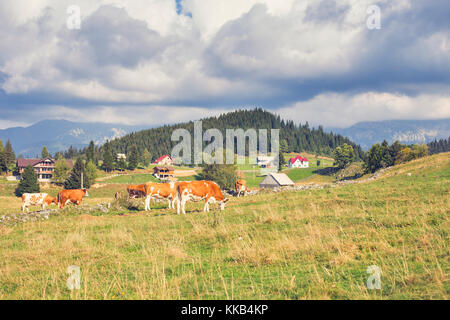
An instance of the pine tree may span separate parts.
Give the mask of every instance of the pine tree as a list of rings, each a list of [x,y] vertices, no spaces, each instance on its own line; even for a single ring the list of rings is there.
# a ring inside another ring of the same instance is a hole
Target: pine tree
[[[51,155],[48,150],[46,146],[44,146],[41,152],[41,156],[42,158],[51,157]]]
[[[38,178],[34,168],[30,165],[24,169],[24,170],[22,174],[22,178],[19,183],[18,186],[15,191],[16,196],[20,197],[25,193],[39,193],[40,191],[40,187],[38,182]]]
[[[90,143],[87,149],[86,154],[86,159],[88,163],[91,162],[94,164],[96,163],[95,150],[95,146],[93,141],[90,141]]]
[[[7,168],[6,172],[7,171],[13,171],[13,169],[15,165],[15,160],[16,160],[14,151],[10,142],[10,140],[8,140],[4,151],[4,161]]]
[[[114,169],[114,159],[110,143],[107,141],[104,146],[103,153],[103,162],[102,167],[104,170],[108,172]]]
[[[146,166],[147,166],[151,163],[152,159],[152,155],[150,153],[147,148],[146,148],[143,153],[142,155],[142,159],[141,160],[143,165]]]
[[[6,171],[7,169],[6,161],[5,159],[4,146],[2,141],[0,138],[0,173]]]
[[[138,150],[136,144],[133,144],[131,148],[131,151],[129,157],[129,162],[128,167],[130,170],[134,170],[137,168],[138,164],[139,157]]]
[[[65,189],[77,189],[84,188],[88,189],[90,186],[90,181],[88,175],[87,175],[85,166],[83,161],[80,156],[76,161],[71,173],[69,177],[65,182],[64,185]]]

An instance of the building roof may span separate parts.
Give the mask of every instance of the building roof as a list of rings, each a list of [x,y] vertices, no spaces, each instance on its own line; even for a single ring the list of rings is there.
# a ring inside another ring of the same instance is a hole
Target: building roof
[[[260,187],[268,186],[272,187],[285,186],[290,186],[294,185],[294,183],[286,174],[282,173],[269,173],[263,180],[260,184]]]
[[[288,185],[294,185],[294,183],[286,174],[282,173],[270,173],[270,174],[281,186]]]
[[[17,159],[17,165],[19,168],[23,168],[29,166],[29,165],[34,166],[47,159],[52,161],[55,162],[55,160],[50,157],[45,157],[47,158],[37,159],[25,159],[21,158]],[[73,168],[73,164],[72,160],[66,160],[66,161],[71,168]]]
[[[154,170],[159,171],[166,170],[170,171],[174,171],[174,168],[172,167],[154,167]]]
[[[298,160],[300,160],[302,162],[308,162],[310,161],[306,158],[304,158],[299,155],[298,154],[295,158],[291,158],[290,161],[291,164],[293,164]]]
[[[168,155],[164,155],[162,156],[155,161],[154,164],[156,164],[165,158],[168,157],[172,160],[172,158]]]

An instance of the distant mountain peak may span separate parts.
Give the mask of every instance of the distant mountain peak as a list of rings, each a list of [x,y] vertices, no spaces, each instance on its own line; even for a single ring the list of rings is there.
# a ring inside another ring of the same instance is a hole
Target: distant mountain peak
[[[17,127],[0,130],[0,139],[4,141],[10,139],[16,154],[21,154],[26,157],[34,157],[41,152],[43,146],[47,147],[50,153],[54,154],[55,152],[67,150],[71,146],[79,149],[88,145],[91,140],[99,146],[109,140],[116,139],[129,133],[147,128],[142,126],[131,126],[116,124],[94,123],[79,123],[66,120],[43,120],[27,127]]]
[[[450,135],[450,119],[441,119],[437,120],[393,120],[366,122],[359,122],[348,128],[330,128],[333,132],[341,134],[349,138],[356,143],[360,144],[364,150],[369,149],[372,145],[385,140],[391,143],[397,140],[403,143],[407,144],[428,143],[436,139],[448,138]]]

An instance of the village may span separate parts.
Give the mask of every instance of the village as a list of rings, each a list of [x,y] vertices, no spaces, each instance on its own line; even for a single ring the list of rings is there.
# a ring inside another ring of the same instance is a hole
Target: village
[[[125,184],[129,198],[144,197],[145,191],[140,195],[132,190],[136,181],[143,182],[139,185],[142,189],[145,184],[151,183],[156,187],[172,186],[169,195],[164,196],[152,194],[146,196],[160,200],[165,198],[169,199],[169,206],[177,199],[176,190],[179,181],[195,181],[199,179],[202,168],[188,168],[176,165],[176,161],[169,155],[162,155],[145,168],[141,167],[131,171],[122,170],[109,172],[97,178],[101,174],[96,174],[94,180],[89,183],[90,188],[96,188],[106,183],[112,184],[119,182]],[[298,176],[305,178],[313,174],[312,168],[316,169],[321,161],[328,165],[332,165],[332,159],[317,160],[315,165],[310,166],[308,158],[294,153],[284,167],[285,174],[277,169],[275,156],[258,156],[256,165],[245,164],[238,168],[233,190],[227,190],[226,194],[237,196],[245,195],[254,193],[261,189],[278,189],[284,187],[292,187],[296,184],[289,176],[298,182]],[[20,181],[27,167],[33,167],[38,183],[43,186],[43,190],[56,188],[58,184],[54,180],[58,170],[55,159],[49,156],[43,158],[29,159],[21,158],[17,159],[15,175],[6,176],[6,180],[12,183]],[[74,191],[60,191],[53,197],[45,193],[32,193],[18,194],[22,199],[22,211],[29,211],[29,207],[38,206],[43,210],[54,202],[58,208],[63,208],[66,204],[71,202],[76,205],[81,205],[83,197],[89,193]],[[74,166],[75,160],[64,160],[66,164],[66,176],[70,176]],[[127,156],[119,152],[116,156],[116,161],[127,161]],[[116,199],[120,195],[124,194],[120,191],[110,195]],[[63,198],[62,193],[70,194],[78,194]],[[84,189],[83,181],[81,181],[80,190]],[[90,177],[86,173],[85,181]],[[123,183],[129,179],[130,184]],[[308,172],[301,173],[301,169]],[[149,209],[147,204],[144,209]]]

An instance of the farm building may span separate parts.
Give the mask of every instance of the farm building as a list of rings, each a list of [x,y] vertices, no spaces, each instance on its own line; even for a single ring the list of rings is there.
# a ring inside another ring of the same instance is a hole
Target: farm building
[[[117,161],[124,160],[126,161],[127,158],[125,154],[121,153],[118,153],[116,157]]]
[[[55,169],[55,165],[56,161],[50,157],[47,157],[42,159],[17,159],[17,165],[18,171],[21,176],[25,168],[30,165],[35,169],[37,175],[40,182],[50,182],[53,177],[53,173]],[[73,168],[73,162],[70,160],[66,160],[70,168]]]
[[[158,167],[154,167],[154,171],[153,175],[158,178],[160,179],[164,179],[173,178],[174,176],[174,168],[170,167],[162,167],[156,166]]]
[[[159,165],[173,165],[174,163],[173,159],[168,155],[163,155],[165,156],[162,156],[155,161],[154,164]]]
[[[274,188],[286,186],[294,186],[294,182],[285,174],[281,173],[270,173],[261,181],[260,185],[259,183],[260,188]]]
[[[275,161],[276,157],[274,156],[258,156],[257,159],[257,165],[262,168],[271,168],[275,167]]]
[[[289,162],[289,167],[292,168],[308,168],[309,166],[309,160],[306,158],[301,157],[303,156],[298,155],[295,157],[290,159]]]

